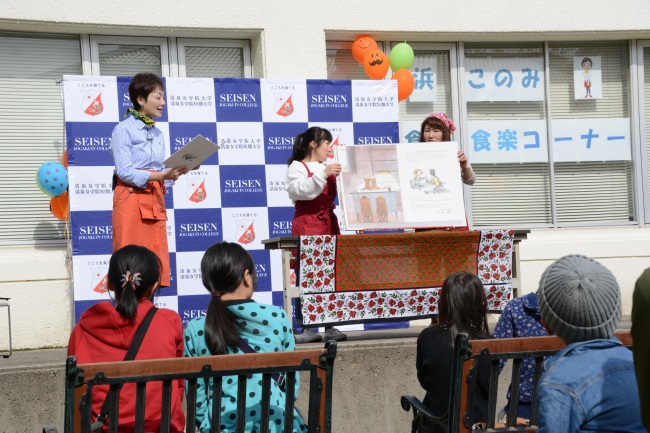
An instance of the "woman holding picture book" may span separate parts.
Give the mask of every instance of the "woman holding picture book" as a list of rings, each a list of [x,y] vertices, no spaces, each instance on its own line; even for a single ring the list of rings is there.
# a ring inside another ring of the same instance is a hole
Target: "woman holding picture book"
[[[340,231],[337,217],[334,212],[337,193],[336,176],[341,173],[341,163],[324,164],[329,153],[332,134],[326,129],[314,126],[297,135],[293,147],[292,154],[288,161],[287,189],[289,196],[294,203],[296,209],[292,223],[292,236],[313,235],[339,235]],[[303,343],[321,341],[323,337],[310,328],[306,328],[301,335],[296,335],[296,342]],[[339,341],[344,340],[348,337],[335,328],[326,326],[325,339]],[[299,300],[295,305],[296,320],[302,321],[301,307]]]

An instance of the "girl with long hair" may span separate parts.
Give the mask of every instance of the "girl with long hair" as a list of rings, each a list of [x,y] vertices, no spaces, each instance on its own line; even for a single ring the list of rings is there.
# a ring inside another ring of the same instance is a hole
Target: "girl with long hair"
[[[257,285],[255,265],[251,255],[237,243],[222,242],[209,247],[201,262],[202,281],[211,296],[206,315],[188,322],[185,331],[185,356],[197,356],[261,352],[294,351],[295,343],[289,320],[285,312],[279,307],[255,302],[252,297]],[[221,405],[221,424],[216,431],[235,432],[237,423],[238,377],[223,378]],[[261,416],[262,374],[257,374],[247,378],[246,426],[245,431],[261,431]],[[195,423],[200,432],[209,432],[211,428],[212,412],[211,384],[206,381],[198,381]],[[286,392],[276,380],[271,380],[269,432],[284,432],[283,426]],[[294,411],[293,432],[304,432],[306,428],[297,411]],[[298,399],[299,381],[297,376],[294,398]]]
[[[483,339],[490,338],[487,319],[488,312],[486,295],[482,283],[476,275],[466,272],[458,272],[447,276],[439,293],[437,323],[433,324],[419,335],[417,343],[417,355],[416,359],[417,377],[426,394],[423,402],[434,415],[441,416],[448,411],[455,338],[460,333],[467,333],[470,339]],[[487,420],[488,381],[490,372],[489,365],[480,365],[475,396],[474,422]],[[426,422],[418,428],[418,433],[444,432],[443,426]]]

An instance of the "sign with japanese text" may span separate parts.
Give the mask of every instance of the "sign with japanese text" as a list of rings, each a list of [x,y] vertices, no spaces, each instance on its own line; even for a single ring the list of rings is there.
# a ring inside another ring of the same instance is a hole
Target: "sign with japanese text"
[[[595,119],[570,119],[554,120],[552,124],[553,132],[553,155],[555,162],[618,161],[631,161],[630,118],[609,119],[597,118]]]
[[[470,162],[477,164],[520,163],[543,163],[548,161],[548,144],[545,120],[518,120],[500,121],[468,121],[467,135]],[[629,118],[609,119],[596,118],[594,119],[559,119],[552,122],[553,161],[558,162],[615,161],[631,161],[630,122]]]
[[[414,90],[408,99],[412,102],[420,102],[437,101],[437,63],[435,55],[419,55],[415,57],[412,67],[410,69],[415,79]]]
[[[548,162],[548,152],[546,126],[546,120],[533,120],[491,121],[468,121],[467,138],[469,145],[469,159],[473,164],[520,163]]]
[[[465,58],[466,99],[470,102],[487,101],[544,101],[544,63],[542,58]]]

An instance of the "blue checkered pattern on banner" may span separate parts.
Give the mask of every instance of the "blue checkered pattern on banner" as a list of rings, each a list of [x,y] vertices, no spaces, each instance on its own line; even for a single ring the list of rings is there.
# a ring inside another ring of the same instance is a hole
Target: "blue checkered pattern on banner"
[[[167,224],[171,267],[171,287],[162,290],[156,300],[157,305],[178,311],[184,323],[205,313],[210,298],[201,281],[200,262],[206,247],[223,240],[240,243],[251,252],[257,267],[258,289],[254,296],[256,300],[282,306],[281,252],[264,250],[261,241],[268,238],[290,235],[294,208],[286,192],[287,163],[296,135],[311,126],[318,125],[332,131],[334,145],[399,143],[396,82],[392,81],[358,81],[165,78],[166,107],[156,124],[165,137],[166,155],[173,153],[199,134],[220,145],[220,149],[196,170],[180,178],[165,197],[168,214]],[[75,318],[94,303],[110,298],[106,288],[106,275],[112,248],[112,229],[111,222],[113,161],[109,151],[112,130],[132,105],[128,96],[129,77],[64,76],[64,98],[70,186],[70,209],[72,230]],[[393,327],[407,325],[390,323],[382,326]]]

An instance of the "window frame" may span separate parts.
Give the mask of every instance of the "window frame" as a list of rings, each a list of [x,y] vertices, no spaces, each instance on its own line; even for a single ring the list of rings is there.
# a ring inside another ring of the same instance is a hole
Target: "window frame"
[[[103,44],[120,45],[126,45],[143,46],[141,45],[157,46],[160,48],[161,74],[164,77],[170,77],[171,69],[169,39],[165,37],[134,37],[106,35],[89,35],[90,67],[91,71],[90,76],[101,76],[99,57],[99,45]]]
[[[176,57],[176,62],[172,61],[172,72],[175,72],[175,77],[186,77],[186,70],[185,47],[190,46],[220,48],[242,48],[243,60],[244,78],[253,78],[253,70],[251,58],[250,40],[232,39],[213,39],[191,38],[173,38],[170,42],[172,57]]]

